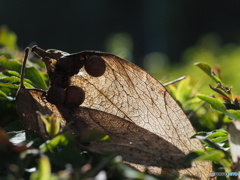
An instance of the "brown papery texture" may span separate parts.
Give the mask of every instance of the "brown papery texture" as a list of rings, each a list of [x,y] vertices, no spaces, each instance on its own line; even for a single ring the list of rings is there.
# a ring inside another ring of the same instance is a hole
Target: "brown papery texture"
[[[103,151],[112,151],[122,156],[125,163],[141,171],[147,171],[153,174],[159,175],[189,177],[185,179],[208,179],[212,170],[212,166],[211,162],[195,162],[190,165],[183,162],[186,154],[193,150],[204,148],[198,139],[189,139],[196,133],[189,120],[179,106],[159,81],[135,65],[111,54],[93,51],[85,51],[66,56],[68,60],[73,59],[72,64],[66,71],[71,77],[71,86],[79,86],[85,91],[85,100],[81,106],[74,108],[68,107],[63,104],[53,105],[46,100],[44,92],[34,90],[20,89],[18,94],[17,101],[18,108],[23,124],[29,129],[35,130],[36,132],[41,133],[41,129],[36,125],[31,125],[31,122],[39,123],[35,116],[29,114],[27,110],[20,105],[27,99],[32,105],[27,106],[29,111],[33,112],[38,110],[43,114],[48,114],[61,118],[61,126],[63,127],[68,123],[68,128],[75,136],[80,141],[79,146],[94,152],[100,153]],[[81,63],[88,58],[94,55],[101,57],[106,62],[106,70],[102,76],[98,77],[92,77],[82,68],[77,75],[75,67],[82,67]],[[96,129],[109,136],[111,141],[91,142],[88,144],[81,144],[81,132],[92,129]],[[46,58],[44,63],[48,64],[48,58]],[[53,67],[53,73],[55,72]]]
[[[93,109],[99,110],[123,118],[128,121],[132,122],[139,126],[164,139],[180,149],[180,150],[186,154],[193,150],[199,149],[203,149],[203,147],[199,140],[189,138],[196,133],[189,120],[186,116],[183,111],[159,81],[135,65],[113,55],[102,53],[97,54],[105,60],[107,66],[106,71],[103,76],[97,78],[89,76],[83,69],[80,75],[73,76],[72,80],[72,84],[81,86],[85,91],[86,95],[84,103],[81,105]],[[179,171],[181,175],[186,174],[200,177],[203,179],[207,179],[212,171],[212,166],[211,162],[196,162],[192,164],[192,168]],[[159,174],[160,172],[159,168],[150,167],[149,170],[155,174]],[[139,169],[146,169],[146,167],[143,168],[139,166]],[[154,153],[159,154],[158,149]]]

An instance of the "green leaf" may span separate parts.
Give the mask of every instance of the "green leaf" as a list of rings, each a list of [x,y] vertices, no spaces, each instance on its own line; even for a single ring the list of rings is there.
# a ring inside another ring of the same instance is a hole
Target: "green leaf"
[[[197,161],[198,160],[205,160],[216,161],[218,162],[222,160],[223,157],[224,159],[225,155],[222,151],[216,150],[211,151],[209,152],[198,150],[194,151],[193,151],[197,156],[198,154],[198,157],[194,159]]]
[[[234,120],[240,119],[240,110],[227,110],[228,115],[227,113],[227,115]]]
[[[228,140],[228,132],[224,130],[215,130],[211,132],[204,132],[196,133],[193,137],[197,138],[209,144],[210,146],[215,147],[214,143],[221,143],[227,140]],[[210,144],[208,143],[211,142]],[[218,148],[219,150],[219,147]]]
[[[228,132],[224,130],[220,129],[217,130],[213,131],[212,132],[212,133],[207,136],[209,137],[213,137],[226,136],[228,135]]]
[[[3,68],[10,70],[15,71],[19,73],[21,72],[21,64],[15,60],[9,60],[5,58],[7,57],[1,56],[0,59],[0,63]]]
[[[223,96],[230,101],[232,101],[231,95],[226,93],[223,89],[217,88],[215,88],[210,85],[209,85],[212,90]]]
[[[98,140],[102,141],[110,141],[110,137],[107,135],[106,135]]]
[[[210,147],[205,147],[205,150],[208,152],[215,150],[214,148]]]
[[[73,139],[72,135],[68,132],[57,136],[51,140],[46,143],[44,143],[44,144],[40,146],[40,149],[43,151],[49,150],[51,152],[55,152],[53,151],[57,148],[56,147],[60,146],[64,146],[68,144],[71,141],[73,141]]]
[[[229,160],[225,159],[222,159],[219,163],[224,167],[227,172],[231,172],[232,171],[231,166],[232,168],[232,164]]]
[[[39,173],[40,171],[39,177],[40,175],[39,179],[44,180],[49,178],[51,174],[51,167],[50,162],[47,156],[42,156],[39,160]]]
[[[11,54],[2,52],[0,52],[0,57],[3,56],[5,56],[5,58],[10,59],[12,59],[13,58]]]
[[[1,83],[0,81],[0,87],[3,87],[11,89],[18,89],[19,87],[19,85],[16,85],[8,83]]]
[[[2,100],[6,99],[11,101],[15,99],[11,97],[6,95],[3,91],[0,90],[0,99]]]
[[[26,67],[25,77],[29,79],[33,84],[35,88],[43,89],[43,90],[47,89],[47,85],[46,82],[45,82],[43,77],[38,70],[34,67],[28,67],[27,69]]]
[[[229,117],[230,118],[234,120],[240,119],[240,110],[226,110],[226,109],[225,105],[215,98],[204,95],[199,95],[201,94],[197,95],[197,97],[209,103],[214,109],[219,111],[223,113]]]
[[[214,131],[206,137],[211,137],[212,138],[213,137],[226,136],[228,135],[228,132],[224,130],[216,130]]]
[[[187,155],[185,159],[186,164],[187,163],[191,163],[192,162],[197,158],[202,155],[206,154],[206,151],[200,150],[196,150],[192,152],[191,152],[188,154]]]
[[[217,83],[218,83],[222,84],[221,80],[216,76],[214,75],[212,70],[210,66],[207,64],[202,62],[198,62],[193,64],[195,65],[201,69],[210,77]]]
[[[20,78],[20,74],[18,72],[9,70],[10,71],[4,71],[2,74],[9,77],[14,76],[18,77],[19,78]]]
[[[223,149],[217,144],[208,139],[204,136],[194,136],[205,144],[206,147],[207,145],[207,148],[214,148],[212,149],[223,151]]]
[[[29,88],[33,88],[33,87],[45,90],[46,88],[47,90],[47,85],[42,74],[34,67],[26,67],[25,74],[25,78],[29,79],[31,84],[32,84],[31,87],[27,87]],[[18,75],[21,71],[21,69],[22,65],[18,62],[15,60],[9,60],[2,56],[1,58],[0,56],[0,63],[2,67],[10,71],[7,72],[15,75],[14,76]],[[15,72],[15,73],[13,72],[14,70]]]
[[[215,109],[223,113],[226,113],[226,109],[223,103],[222,103],[218,100],[215,98],[204,95],[197,94],[199,95],[196,96],[202,100],[206,101],[207,102]]]
[[[189,86],[190,82],[190,78],[185,78],[184,80],[180,81],[177,87],[176,98],[179,102],[183,102],[190,97],[192,93],[192,89]]]
[[[11,89],[18,89],[20,84],[20,78],[13,76],[12,77],[8,77],[0,79],[0,87],[3,87]],[[30,84],[25,82],[24,81],[24,85],[28,88],[33,88],[35,87]]]
[[[47,132],[50,137],[52,137],[58,134],[59,133],[60,125],[60,118],[58,117],[50,116],[46,115],[48,116],[42,115],[39,111],[35,112],[37,113],[39,118],[42,120],[45,125],[46,132]]]
[[[30,179],[31,180],[49,180],[51,176],[51,165],[48,157],[44,155],[42,155],[39,160],[38,163],[38,170],[31,174]]]
[[[15,49],[17,45],[16,46],[17,38],[17,37],[15,33],[11,31],[5,26],[1,26],[0,29],[0,45],[2,45],[8,47],[10,49]]]
[[[210,66],[208,64],[200,62],[197,62],[193,64],[197,66],[204,71],[207,75],[211,76],[212,75],[212,71]]]
[[[198,132],[190,138],[196,138],[198,136],[205,136],[203,137],[207,136],[208,132],[207,132],[202,131]]]
[[[175,86],[172,84],[171,84],[166,87],[171,95],[176,99],[178,99],[176,97],[177,93],[177,89],[176,86]]]
[[[0,79],[1,84],[2,83],[5,83],[8,84],[6,83],[13,84],[19,85],[20,83],[20,78],[13,76],[9,77],[7,77]]]
[[[65,146],[63,146],[53,153],[49,152],[46,152],[46,155],[50,158],[52,165],[61,169],[62,169],[66,168],[66,164],[72,164],[70,165],[74,168],[78,168],[86,164],[87,162],[85,154],[81,154],[79,149],[77,148],[76,143],[72,141],[73,142],[71,142]]]
[[[216,150],[209,152],[209,154],[206,154],[201,156],[196,159],[197,160],[206,160],[217,161],[217,162],[221,161],[221,159],[225,157],[225,155],[222,151]]]
[[[218,137],[214,139],[212,139],[212,142],[217,143],[221,143],[228,140],[228,136],[226,135],[227,136]]]

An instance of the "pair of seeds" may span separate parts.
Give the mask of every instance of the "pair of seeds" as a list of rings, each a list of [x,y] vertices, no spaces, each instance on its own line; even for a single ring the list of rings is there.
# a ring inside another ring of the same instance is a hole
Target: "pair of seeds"
[[[74,69],[77,66],[71,66],[71,62],[68,57],[63,56],[53,63],[53,69],[51,73],[55,75],[50,76],[51,85],[47,92],[46,97],[47,101],[53,104],[64,104],[72,108],[77,107],[83,103],[85,98],[85,93],[83,89],[81,87],[77,86],[70,86],[71,82],[71,76],[79,72],[79,66],[76,72]],[[94,55],[87,58],[89,59],[83,60],[80,64],[80,69],[84,66],[85,69],[88,74],[94,77],[99,77],[103,75],[106,70],[106,66],[105,62],[100,56]],[[70,72],[69,70],[69,65],[71,68]],[[64,68],[68,67],[66,70]]]
[[[53,104],[65,104],[69,107],[77,107],[83,103],[85,98],[85,94],[84,90],[80,87],[76,86],[70,86],[65,89],[64,89],[60,86],[56,85],[52,85],[48,90],[46,96],[47,101]]]

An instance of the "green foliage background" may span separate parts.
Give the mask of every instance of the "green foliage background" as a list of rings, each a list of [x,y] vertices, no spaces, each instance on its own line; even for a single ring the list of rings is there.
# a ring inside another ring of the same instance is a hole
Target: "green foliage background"
[[[209,86],[210,83],[214,87],[219,81],[221,85],[234,86],[233,93],[237,95],[240,88],[237,77],[238,67],[237,65],[240,58],[240,46],[233,44],[222,45],[219,37],[214,34],[209,34],[200,39],[196,45],[187,49],[183,54],[181,63],[175,64],[170,64],[166,56],[158,52],[150,54],[145,57],[145,69],[156,78],[161,79],[163,83],[181,76],[188,76],[187,78],[178,83],[167,87],[169,91],[188,115],[193,125],[198,132],[194,138],[199,138],[203,143],[207,151],[196,151],[189,154],[188,161],[199,160],[210,160],[214,163],[215,171],[225,172],[231,172],[231,164],[232,162],[229,150],[227,126],[229,122],[240,117],[236,104],[234,104],[234,96],[232,92],[227,98],[231,96],[230,103],[237,108],[231,111],[227,108],[223,99],[220,93],[226,93],[222,89],[213,91]],[[1,117],[0,126],[6,130],[12,142],[17,143],[19,139],[36,149],[29,149],[25,146],[21,146],[24,151],[14,149],[12,145],[7,145],[0,141],[1,160],[0,169],[0,179],[17,179],[21,177],[27,179],[85,179],[111,176],[112,179],[161,179],[161,177],[156,177],[135,171],[122,163],[121,158],[112,154],[102,156],[90,153],[79,152],[71,135],[66,133],[54,137],[51,141],[45,142],[38,135],[28,132],[26,140],[20,121],[17,114],[14,100],[20,81],[20,74],[23,52],[18,50],[16,41],[18,37],[12,32],[5,27],[0,28],[0,45],[2,46],[0,50],[0,99]],[[31,88],[47,89],[48,80],[47,75],[42,62],[31,55],[30,60],[27,64],[25,79],[25,86]],[[124,33],[117,35],[108,41],[108,50],[125,59],[131,59],[131,42]],[[89,132],[86,137],[93,137],[98,132]],[[206,62],[206,64],[192,65],[197,62]],[[215,94],[217,98],[209,97],[210,94]],[[114,51],[120,47],[121,52]],[[220,177],[226,179],[230,177]],[[206,95],[199,95],[201,93]]]

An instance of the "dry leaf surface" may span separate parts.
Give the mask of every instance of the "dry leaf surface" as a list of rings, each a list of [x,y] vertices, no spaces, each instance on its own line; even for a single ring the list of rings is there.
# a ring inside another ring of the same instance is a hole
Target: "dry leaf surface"
[[[82,68],[78,73],[71,77],[71,85],[79,86],[85,90],[85,99],[83,104],[77,108],[69,108],[63,105],[56,105],[51,104],[46,101],[44,92],[34,90],[19,90],[17,101],[19,113],[25,126],[38,132],[41,131],[36,127],[32,127],[24,121],[31,121],[25,116],[30,116],[26,110],[21,108],[21,104],[24,99],[28,98],[25,91],[29,92],[33,96],[29,98],[33,105],[29,105],[29,109],[34,112],[37,109],[44,114],[53,114],[58,117],[62,118],[62,127],[67,123],[71,123],[71,131],[76,135],[85,130],[92,129],[97,129],[110,136],[111,142],[91,142],[85,147],[93,152],[109,151],[113,151],[123,156],[123,158],[127,163],[141,171],[147,170],[154,174],[178,174],[182,176],[186,175],[203,179],[208,179],[212,168],[211,162],[194,162],[190,169],[188,164],[182,163],[186,153],[196,149],[204,149],[199,140],[190,138],[195,132],[190,122],[182,110],[173,99],[159,81],[138,67],[116,56],[106,53],[90,51],[83,52],[67,56],[73,59],[79,58],[80,60],[93,55],[97,55],[103,58],[107,66],[104,75],[99,77],[92,77]]]

